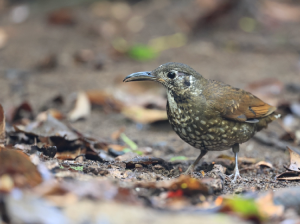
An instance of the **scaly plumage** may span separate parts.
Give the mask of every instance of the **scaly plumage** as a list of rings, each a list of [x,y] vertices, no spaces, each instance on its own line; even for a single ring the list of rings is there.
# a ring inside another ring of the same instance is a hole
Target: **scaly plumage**
[[[237,157],[239,149],[239,144],[248,141],[258,131],[267,127],[267,124],[281,116],[275,113],[276,108],[264,102],[252,94],[241,89],[236,88],[221,82],[206,79],[189,66],[178,63],[167,63],[150,72],[141,72],[132,74],[126,77],[123,81],[135,81],[150,80],[159,82],[167,88],[167,109],[168,119],[173,129],[183,140],[201,151],[199,156],[186,172],[192,171],[201,158],[209,151],[218,151],[232,148],[236,158],[236,167],[233,182],[240,177],[237,164]]]

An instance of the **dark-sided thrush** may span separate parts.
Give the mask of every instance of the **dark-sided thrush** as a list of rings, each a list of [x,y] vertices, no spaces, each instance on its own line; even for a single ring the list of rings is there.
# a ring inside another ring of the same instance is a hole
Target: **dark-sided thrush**
[[[160,83],[167,88],[167,109],[168,119],[174,131],[186,142],[196,148],[201,150],[200,154],[185,173],[193,172],[195,167],[202,157],[209,151],[219,151],[231,148],[235,155],[235,169],[232,182],[235,182],[240,176],[238,168],[238,160],[239,144],[246,142],[258,131],[267,127],[268,124],[281,116],[275,112],[276,108],[264,102],[250,93],[238,88],[235,88],[222,82],[206,79],[192,68],[184,64],[178,63],[166,63],[151,71],[133,73],[125,78],[123,82],[138,81],[155,81]]]

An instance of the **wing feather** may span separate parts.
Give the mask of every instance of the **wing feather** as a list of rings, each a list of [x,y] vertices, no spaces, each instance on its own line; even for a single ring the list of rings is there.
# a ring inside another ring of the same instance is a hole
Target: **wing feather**
[[[208,104],[220,113],[222,117],[233,120],[244,122],[248,120],[266,117],[275,111],[277,107],[274,107],[266,103],[252,94],[241,89],[235,88],[229,85],[219,82],[210,80],[207,87],[205,91],[205,95],[207,96],[207,100]],[[212,92],[212,89],[217,90]]]

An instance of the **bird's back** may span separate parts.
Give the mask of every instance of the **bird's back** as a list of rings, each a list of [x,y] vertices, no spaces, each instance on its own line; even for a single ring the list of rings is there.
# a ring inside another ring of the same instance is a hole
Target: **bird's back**
[[[176,133],[185,141],[196,148],[201,149],[218,151],[227,149],[236,143],[242,143],[247,141],[258,131],[266,127],[269,123],[277,118],[277,114],[273,112],[276,108],[265,103],[250,93],[223,83],[211,80],[208,80],[206,85],[202,86],[202,90],[200,95],[190,94],[186,92],[187,95],[182,98],[181,102],[176,101],[176,98],[169,91],[168,96],[167,112],[170,123]]]

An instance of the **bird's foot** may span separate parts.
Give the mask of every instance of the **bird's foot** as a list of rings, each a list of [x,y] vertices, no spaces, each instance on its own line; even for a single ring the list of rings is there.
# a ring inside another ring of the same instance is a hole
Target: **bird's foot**
[[[186,175],[192,175],[194,171],[194,164],[191,164],[188,168],[183,174]]]
[[[239,170],[235,170],[234,173],[235,174],[228,175],[227,178],[232,179],[231,183],[233,184],[234,183],[238,180],[237,179],[243,180],[243,179],[240,175]]]

